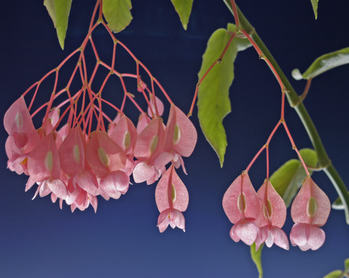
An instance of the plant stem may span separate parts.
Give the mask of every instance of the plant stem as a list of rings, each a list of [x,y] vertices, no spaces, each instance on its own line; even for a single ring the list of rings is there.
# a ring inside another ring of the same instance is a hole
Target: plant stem
[[[294,108],[300,119],[317,154],[320,168],[324,168],[325,172],[335,188],[344,206],[346,221],[349,226],[349,196],[348,191],[343,181],[329,158],[329,157],[324,146],[316,128],[311,118],[299,96],[278,64],[266,46],[253,27],[238,7],[236,5],[236,9],[238,16],[238,20],[235,20],[240,23],[240,28],[247,32],[252,38],[261,51],[264,57],[269,60],[275,70],[280,78],[282,83],[284,86],[286,95],[290,106]],[[223,0],[230,11],[234,14],[235,6],[233,10],[230,0]]]

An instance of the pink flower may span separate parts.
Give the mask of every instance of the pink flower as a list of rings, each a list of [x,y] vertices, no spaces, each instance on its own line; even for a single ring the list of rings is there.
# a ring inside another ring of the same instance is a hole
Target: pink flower
[[[148,185],[153,183],[158,180],[161,175],[165,170],[165,165],[169,163],[172,159],[171,154],[164,152],[165,135],[165,131],[162,119],[160,118],[153,118],[141,132],[139,135],[138,135],[134,153],[138,161],[133,171],[133,178],[136,183],[141,183],[146,181]]]
[[[177,174],[173,166],[173,164],[163,175],[157,185],[155,193],[155,198],[158,209],[160,213],[157,225],[161,233],[165,231],[169,225],[173,228],[177,227],[185,231],[185,219],[182,213],[187,209],[189,198],[188,192],[186,187]]]
[[[18,174],[27,173],[27,159],[28,153],[32,151],[39,143],[40,139],[38,134],[34,126],[30,115],[24,99],[25,98],[21,97],[14,102],[6,112],[4,118],[4,125],[5,129],[9,135],[5,145],[6,153],[8,157],[8,168],[12,171],[14,171]]]
[[[147,112],[149,117],[152,117],[152,114],[156,115],[156,112],[158,112],[158,116],[162,116],[162,115],[164,111],[164,106],[161,100],[156,96],[155,97],[155,101],[154,103],[154,98],[152,94],[150,96],[150,106],[148,106]],[[155,106],[156,103],[156,108]]]
[[[327,196],[316,184],[310,177],[307,177],[292,204],[291,213],[292,218],[295,223],[290,234],[290,239],[293,246],[297,245],[302,251],[306,251],[310,249],[316,250],[322,246],[325,240],[325,232],[320,227],[326,223],[330,212],[331,206],[330,202]]]
[[[192,153],[195,147],[197,140],[197,133],[195,127],[189,119],[179,108],[172,104],[166,128],[166,143],[165,148],[166,152],[172,153],[174,157],[172,158],[177,169],[181,164],[183,166],[183,170],[185,171],[184,164],[182,156],[189,157]]]
[[[129,179],[127,165],[127,158],[121,147],[116,144],[105,132],[95,131],[91,135],[87,144],[87,148],[86,155],[88,163],[94,173],[100,181],[100,189],[108,196],[112,198],[119,199],[120,194],[124,194],[127,192],[129,185]]]
[[[265,181],[258,191],[257,194],[262,204],[262,212],[258,218],[257,223],[260,229],[255,242],[256,244],[256,249],[259,249],[260,245],[265,242],[267,247],[271,247],[274,243],[278,246],[286,250],[289,250],[289,244],[287,236],[282,229],[286,219],[286,206],[283,200],[277,192],[269,181]]]
[[[255,223],[255,220],[259,217],[261,205],[253,186],[247,173],[244,172],[234,180],[225,193],[223,199],[222,203],[224,211],[231,223],[235,224],[230,231],[231,238],[236,242],[241,240],[248,245],[251,245],[256,240],[259,228]]]

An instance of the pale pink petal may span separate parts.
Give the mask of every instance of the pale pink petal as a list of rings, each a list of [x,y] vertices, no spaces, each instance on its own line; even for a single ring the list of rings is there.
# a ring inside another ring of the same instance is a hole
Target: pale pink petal
[[[97,211],[98,205],[98,201],[96,196],[89,195],[89,199],[92,207],[93,207],[95,214]]]
[[[148,116],[144,113],[143,113],[141,114],[140,114],[137,125],[136,129],[138,134],[140,134],[147,126],[150,122],[150,120]]]
[[[161,212],[171,207],[179,211],[186,211],[189,201],[189,195],[186,187],[177,174],[174,168],[170,167],[162,176],[160,180],[157,185],[155,192],[155,198],[158,209]]]
[[[124,173],[120,171],[115,171],[117,172],[113,172],[106,177],[101,180],[100,184],[101,188],[106,194],[115,199],[119,198],[121,194],[125,194],[127,192],[129,185],[129,177]]]
[[[47,186],[58,198],[65,199],[67,195],[67,190],[66,186],[61,180],[57,179],[53,180],[47,180],[43,182],[46,183]]]
[[[74,183],[84,190],[90,194],[95,196],[96,195],[98,194],[98,183],[96,177],[90,172],[86,170],[76,175],[73,180],[74,180]]]
[[[276,191],[269,181],[263,183],[263,184],[258,191],[257,194],[262,204],[262,212],[258,220],[258,225],[261,226],[269,224],[273,226],[281,228],[284,224],[286,219],[286,206],[284,201]]]
[[[146,181],[150,179],[156,174],[154,167],[149,165],[144,162],[139,162],[135,167],[133,171],[133,178],[135,183],[141,183]]]
[[[149,117],[153,117],[152,111],[156,116],[156,112],[157,110],[158,114],[157,116],[162,116],[162,115],[164,111],[164,106],[161,100],[156,96],[155,97],[155,104],[154,103],[154,99],[152,94],[150,97],[150,106],[152,107],[148,107],[147,112]],[[155,110],[155,105],[156,103],[156,108]]]
[[[256,219],[259,215],[261,209],[259,200],[247,173],[243,173],[234,180],[225,193],[223,199],[222,203],[224,211],[230,221],[234,224],[241,220],[241,219],[248,218]]]
[[[173,158],[173,154],[166,152],[162,152],[162,153],[158,155],[154,161],[153,165],[158,169],[161,169],[167,165]]]
[[[270,231],[273,237],[273,242],[278,246],[281,248],[286,249],[284,250],[289,250],[289,243],[288,238],[285,232],[281,229],[277,227],[272,227]]]
[[[259,230],[257,226],[251,221],[243,221],[243,222],[236,223],[234,227],[236,227],[232,230],[233,234],[231,236],[233,240],[238,238],[248,245],[252,245],[255,241],[257,237],[258,231]]]
[[[47,135],[53,131],[53,129],[57,123],[60,117],[60,109],[55,107],[49,112],[49,113],[47,118],[45,122],[42,123],[42,127],[46,135]]]
[[[160,233],[162,233],[166,230],[170,223],[169,214],[168,215],[169,211],[168,210],[164,210],[166,211],[161,212],[158,218],[157,226],[158,226]]]
[[[57,200],[57,196],[53,193],[51,193],[51,199],[52,203],[55,203]]]
[[[261,228],[260,228],[257,235],[255,242],[256,246],[256,250],[258,250],[261,245],[265,242],[268,236],[268,227],[266,226]]]
[[[292,245],[295,246],[303,246],[307,244],[307,230],[309,230],[308,225],[309,224],[297,223],[299,224],[294,224],[291,230],[290,235],[290,240]]]
[[[309,230],[308,244],[313,251],[314,249],[314,251],[320,248],[323,244],[325,240],[325,232],[320,228],[315,226],[311,226]]]

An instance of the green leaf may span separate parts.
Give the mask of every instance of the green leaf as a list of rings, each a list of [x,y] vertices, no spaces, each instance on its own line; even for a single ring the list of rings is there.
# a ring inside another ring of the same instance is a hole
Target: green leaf
[[[292,74],[293,78],[297,80],[304,79],[312,79],[321,74],[327,71],[332,69],[349,63],[349,47],[325,54],[316,59],[302,75],[298,69],[293,69]]]
[[[189,21],[189,18],[191,13],[193,2],[193,0],[171,0],[172,3],[176,11],[180,18],[180,20],[184,29],[187,30],[187,26]]]
[[[250,248],[250,251],[251,257],[256,266],[259,273],[259,278],[262,278],[263,276],[262,259],[261,254],[262,256],[262,250],[264,245],[263,243],[257,251],[255,243],[253,243]]]
[[[284,200],[287,207],[290,205],[299,188],[302,184],[306,176],[305,171],[300,161],[296,159],[291,159],[282,165],[278,170],[274,172],[270,179],[270,181],[276,190]],[[301,149],[300,153],[306,165],[309,167],[315,168],[318,162],[317,156],[315,151],[311,149]]]
[[[318,15],[318,4],[319,0],[311,0],[311,3],[313,8],[315,19],[317,19]]]
[[[342,278],[342,274],[344,273],[340,270],[336,270],[331,272],[325,276],[323,277],[326,278]]]
[[[221,62],[216,64],[201,83],[198,94],[198,116],[201,128],[207,140],[215,151],[219,159],[221,167],[223,166],[225,152],[227,144],[226,133],[222,122],[226,115],[231,112],[231,106],[229,96],[229,90],[234,78],[234,62],[238,52],[235,40],[233,40],[226,52],[224,57]],[[219,28],[211,36],[207,44],[206,52],[203,55],[201,68],[198,74],[199,81],[201,79],[214,62],[218,59],[233,33],[232,24],[228,24],[228,29]]]
[[[64,44],[68,25],[69,17],[72,1],[73,0],[44,0],[44,4],[47,9],[50,16],[56,29],[57,35],[61,48],[64,49]]]
[[[348,272],[349,274],[349,258],[347,258],[344,263],[345,268],[345,272]]]
[[[117,33],[122,31],[123,30],[129,25],[132,20],[132,16],[130,11],[132,8],[131,0],[103,0],[103,13],[106,19],[111,30]]]

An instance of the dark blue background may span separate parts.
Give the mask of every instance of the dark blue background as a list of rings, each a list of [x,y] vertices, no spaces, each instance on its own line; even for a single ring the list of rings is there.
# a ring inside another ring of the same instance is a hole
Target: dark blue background
[[[231,225],[222,210],[221,201],[223,194],[232,181],[246,166],[266,138],[279,116],[280,92],[276,81],[264,62],[260,61],[254,51],[251,49],[240,54],[236,62],[236,78],[231,90],[232,113],[225,120],[229,141],[224,168],[220,169],[216,156],[199,130],[199,140],[194,154],[186,161],[188,176],[180,174],[190,193],[190,204],[186,213],[186,232],[168,229],[164,234],[159,234],[156,224],[158,213],[154,199],[154,185],[150,187],[143,184],[132,186],[126,196],[116,201],[100,201],[97,215],[90,209],[72,214],[66,205],[62,211],[47,198],[30,201],[34,190],[24,193],[25,176],[18,176],[6,169],[6,155],[2,146],[0,166],[1,179],[0,194],[0,277],[150,277],[257,277],[256,270],[249,257],[249,249],[243,243],[233,243],[228,234]],[[128,45],[160,81],[177,104],[186,112],[189,108],[207,39],[216,28],[224,26],[233,19],[222,1],[194,1],[193,11],[187,33],[183,30],[169,0],[146,1],[134,0],[132,12],[135,19],[129,27],[117,37]],[[53,67],[81,43],[87,28],[94,1],[74,0],[66,43],[66,50],[61,52],[51,21],[41,1],[13,1],[2,2],[0,58],[1,116],[25,89]],[[348,4],[344,1],[319,1],[319,21],[314,21],[310,1],[263,1],[245,0],[238,3],[289,77],[292,69],[297,66],[303,71],[318,55],[348,46]],[[331,71],[315,80],[305,103],[318,128],[330,156],[345,181],[349,184],[348,153],[348,80],[349,66]],[[294,247],[288,252],[275,247],[263,251],[265,277],[321,277],[333,269],[342,268],[343,260],[349,256],[349,229],[344,220],[343,212],[333,211],[326,226],[327,239],[321,250],[304,252]],[[295,156],[284,133],[279,132],[271,144],[271,171],[288,159]],[[298,147],[309,147],[310,143],[299,120],[288,106],[285,115]],[[252,179],[257,188],[265,176],[265,159],[259,159],[251,172]],[[329,194],[331,202],[338,196],[324,173],[315,174],[315,180]],[[304,82],[292,81],[297,90],[302,91]],[[2,128],[0,146],[4,145],[6,134]],[[292,224],[289,218],[284,228],[288,234]],[[195,111],[194,124],[199,127]]]

